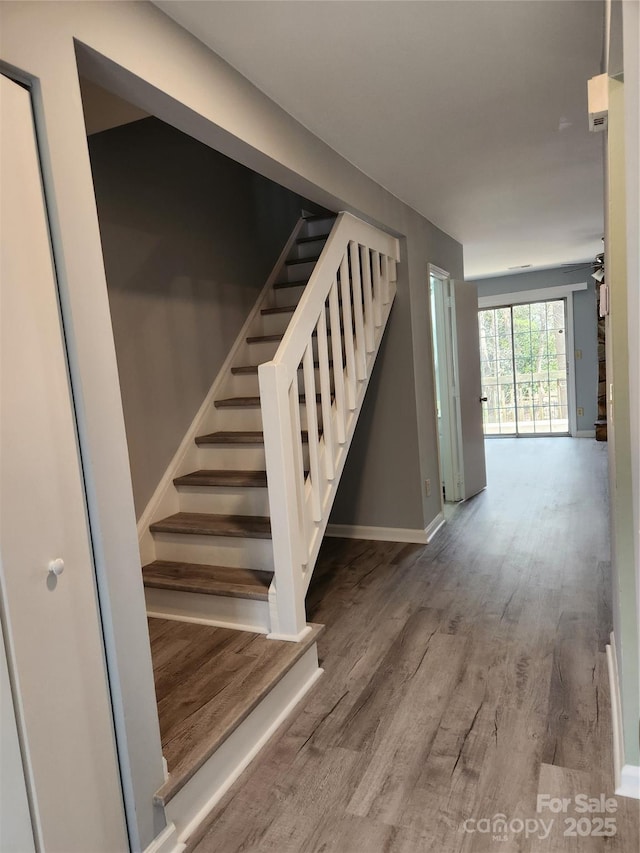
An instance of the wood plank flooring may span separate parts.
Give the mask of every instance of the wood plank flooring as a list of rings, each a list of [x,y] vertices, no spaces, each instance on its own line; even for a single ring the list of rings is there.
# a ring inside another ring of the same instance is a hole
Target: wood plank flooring
[[[448,523],[429,546],[326,539],[308,597],[308,617],[327,626],[318,646],[325,674],[304,705],[234,785],[190,847],[200,853],[416,853],[584,851],[638,851],[639,803],[618,797],[615,838],[564,836],[566,818],[579,818],[573,799],[577,794],[613,796],[609,692],[604,648],[611,628],[605,445],[586,439],[553,438],[487,441],[489,488],[451,513]],[[567,814],[536,813],[538,793],[571,798]],[[501,813],[514,829],[496,837],[477,822]],[[524,830],[526,820],[555,820],[548,838]]]
[[[245,719],[258,704],[321,635],[322,627],[316,625],[302,643],[268,640],[263,635],[191,623],[149,618],[149,627],[163,754],[168,763],[169,778],[158,794],[158,799],[166,803]]]

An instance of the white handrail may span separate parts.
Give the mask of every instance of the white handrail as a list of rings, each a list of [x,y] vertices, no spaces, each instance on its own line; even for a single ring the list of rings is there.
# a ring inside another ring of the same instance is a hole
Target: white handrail
[[[399,241],[394,237],[343,211],[337,219],[273,360],[258,367],[274,557],[274,596],[271,602],[272,636],[296,640],[306,632],[304,600],[374,362],[394,298],[396,286],[395,266],[399,259]],[[309,451],[309,472],[305,476],[301,411],[304,415]],[[302,395],[299,390],[299,371],[302,370]]]

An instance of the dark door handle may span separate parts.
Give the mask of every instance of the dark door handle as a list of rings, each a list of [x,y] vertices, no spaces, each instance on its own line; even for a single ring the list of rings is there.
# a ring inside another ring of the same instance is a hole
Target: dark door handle
[[[483,396],[481,397],[480,398],[480,402],[487,402],[489,397]]]

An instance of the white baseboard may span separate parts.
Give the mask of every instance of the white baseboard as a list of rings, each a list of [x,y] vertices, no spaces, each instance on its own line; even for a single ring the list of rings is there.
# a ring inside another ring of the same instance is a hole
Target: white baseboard
[[[620,779],[619,783],[616,787],[615,793],[618,795],[635,799],[640,799],[640,766],[626,764],[621,767]]]
[[[446,521],[442,510],[430,523],[425,529],[426,540],[429,544],[441,528],[445,525]]]
[[[574,435],[574,437],[579,438],[595,438],[595,430],[577,430]]]
[[[615,639],[613,631],[610,636],[610,644],[606,646],[607,663],[611,701],[611,705],[614,776],[615,785],[617,789],[621,775],[621,770],[624,763],[624,750],[622,738],[622,727],[621,706],[618,671]]]
[[[171,853],[181,853],[194,833],[208,816],[217,803],[286,718],[324,673],[318,665],[317,648],[315,642],[271,691],[187,783],[165,806],[166,818],[174,822],[178,830],[177,843]]]
[[[174,823],[170,822],[165,828],[151,843],[145,850],[144,853],[179,853],[185,846],[179,842],[176,827]]]
[[[425,529],[399,528],[373,526],[329,524],[324,535],[336,538],[361,539],[365,540],[423,544],[428,544],[433,538],[445,522],[444,516],[441,511]]]
[[[608,671],[611,699],[612,732],[615,794],[640,800],[640,767],[625,763],[621,701],[618,667],[614,633],[610,634],[610,644],[606,648]]]
[[[324,535],[332,537],[378,541],[401,542],[423,544],[428,543],[425,531],[421,529],[397,528],[355,525],[328,524]]]

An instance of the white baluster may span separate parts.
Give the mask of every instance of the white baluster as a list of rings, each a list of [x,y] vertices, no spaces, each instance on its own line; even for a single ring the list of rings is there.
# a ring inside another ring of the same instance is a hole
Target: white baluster
[[[317,405],[313,353],[311,341],[305,352],[303,359],[304,391],[307,420],[310,466],[310,473],[313,520],[317,522],[321,521],[321,489],[319,455],[319,437],[317,411]]]
[[[380,264],[380,254],[376,251],[372,251],[373,280],[373,290],[374,316],[375,326],[379,328],[382,324],[382,290]]]
[[[397,282],[397,263],[395,259],[390,257],[389,260],[389,277],[390,289],[395,294]],[[391,300],[391,294],[390,297]]]
[[[389,277],[389,260],[388,256],[383,254],[381,259],[382,261],[381,275],[382,279],[382,286],[383,304],[388,304],[390,300]]]
[[[331,341],[332,351],[334,383],[336,399],[337,431],[338,442],[343,445],[346,440],[346,421],[345,398],[344,370],[342,346],[342,337],[340,329],[340,317],[337,278],[334,278],[329,295]]]
[[[357,376],[359,380],[364,380],[367,374],[366,367],[366,347],[364,331],[362,286],[358,246],[355,241],[350,241],[349,248],[354,312],[356,347],[356,362]]]
[[[340,265],[340,281],[342,301],[342,316],[343,324],[342,337],[345,349],[347,378],[347,396],[349,409],[354,411],[356,404],[356,369],[351,306],[351,295],[348,260],[346,251]]]
[[[326,317],[324,310],[320,315],[317,328],[318,357],[319,365],[321,404],[322,414],[322,429],[325,448],[325,464],[326,476],[328,480],[333,480],[335,475],[334,458],[334,444],[332,410],[330,370],[329,364]]]
[[[370,252],[367,247],[360,245],[360,255],[362,278],[362,284],[364,299],[364,314],[365,334],[366,350],[368,354],[374,350],[374,329],[373,306]]]
[[[299,552],[299,561],[301,566],[307,566],[308,559],[309,527],[306,508],[305,495],[305,479],[302,436],[300,413],[300,403],[297,379],[289,386],[289,409],[293,435],[293,461],[295,474],[296,496],[298,512],[299,538],[300,547]]]

